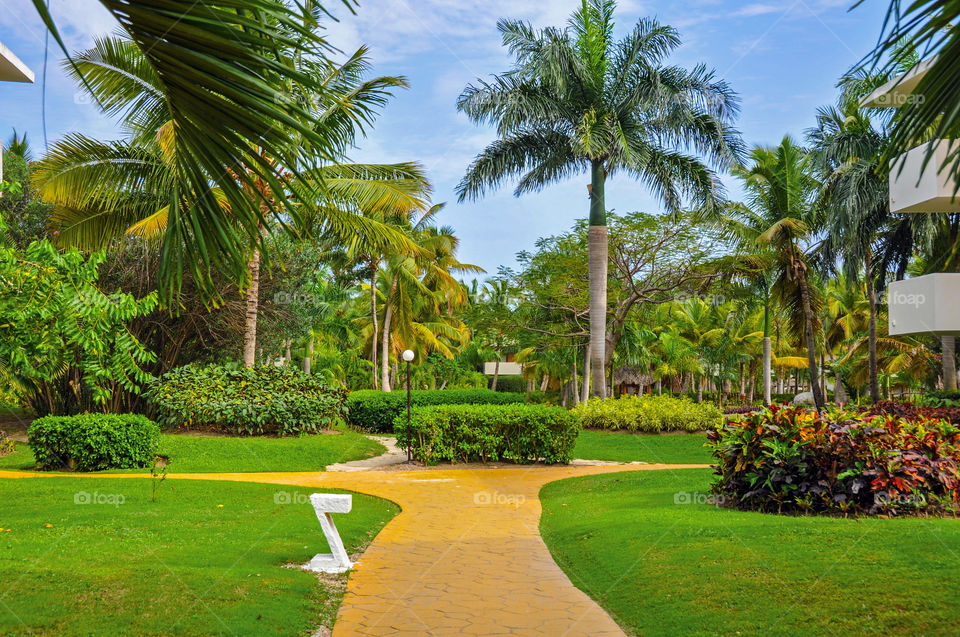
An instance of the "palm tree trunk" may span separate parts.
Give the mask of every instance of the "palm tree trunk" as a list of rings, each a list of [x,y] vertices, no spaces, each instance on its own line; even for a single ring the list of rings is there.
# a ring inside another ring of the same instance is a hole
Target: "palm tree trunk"
[[[541,384],[540,389],[540,393],[546,392],[549,386],[550,378],[548,374],[544,374]]]
[[[255,247],[253,253],[248,263],[249,286],[246,291],[245,304],[245,320],[243,346],[243,366],[249,368],[254,366],[256,353],[257,329],[259,293],[260,251]]]
[[[584,372],[583,370],[581,401],[583,402],[587,402],[590,395],[590,384],[592,359],[591,354],[591,347],[588,340],[584,354]]]
[[[381,371],[381,384],[383,391],[390,392],[391,389],[389,381],[390,331],[392,322],[393,304],[393,300],[396,288],[398,284],[399,273],[395,273],[391,283],[387,297],[385,301],[385,315],[382,330],[381,354],[382,358]]]
[[[876,321],[876,295],[872,271],[872,253],[868,248],[865,259],[865,279],[867,287],[869,307],[868,357],[869,379],[869,389],[872,402],[878,402],[880,398],[878,379],[877,352]]]
[[[579,389],[577,366],[576,358],[574,357],[572,364],[572,384],[573,406],[577,405],[579,401],[578,393]]]
[[[371,348],[371,357],[372,367],[371,372],[373,389],[379,389],[377,370],[378,356],[378,335],[379,337],[376,295],[376,280],[378,269],[378,264],[372,257],[369,261],[370,275],[370,293],[371,323],[372,327]]]
[[[702,403],[703,399],[703,393],[704,377],[700,376],[698,380],[697,395],[697,404]]]
[[[763,377],[764,405],[768,406],[772,403],[771,390],[771,375],[772,347],[770,335],[770,320],[769,293],[765,291],[764,318],[763,360]]]
[[[497,352],[497,359],[495,363],[495,370],[492,382],[491,390],[496,391],[498,382],[500,363],[501,356],[500,352]]]
[[[313,332],[311,331],[307,347],[307,354],[303,362],[303,370],[305,374],[311,374],[311,367],[312,359],[314,351],[314,341]]]
[[[805,329],[807,345],[808,362],[811,390],[813,394],[816,410],[824,410],[825,404],[818,377],[814,332],[813,327],[813,316],[806,271],[799,271],[799,282],[805,320]]]
[[[590,311],[590,351],[593,395],[601,398],[605,397],[606,385],[604,376],[605,366],[608,250],[608,236],[606,222],[604,189],[606,173],[603,162],[594,160],[592,166],[590,193],[590,213],[588,237],[588,252]]]
[[[941,335],[944,390],[951,391],[957,390],[957,373],[955,351],[955,345],[956,341],[955,336],[951,335]]]

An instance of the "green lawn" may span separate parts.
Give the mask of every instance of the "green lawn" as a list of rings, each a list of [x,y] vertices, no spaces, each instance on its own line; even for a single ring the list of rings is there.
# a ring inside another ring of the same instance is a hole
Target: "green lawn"
[[[547,485],[541,492],[543,511],[540,530],[555,558],[575,584],[603,605],[628,632],[645,635],[823,635],[960,634],[960,614],[956,612],[960,589],[960,521],[953,519],[846,519],[778,516],[734,511],[704,503],[684,504],[684,500],[701,501],[712,476],[708,469],[626,473],[565,480]]]
[[[379,455],[386,450],[381,444],[357,432],[346,430],[341,433],[282,438],[262,437],[216,437],[169,434],[161,434],[160,454],[169,458],[168,472],[250,472],[273,471],[322,471],[326,465]],[[15,470],[28,470],[34,467],[34,457],[28,445],[19,442],[16,453],[0,458],[0,469]],[[134,470],[140,472],[149,470]]]
[[[342,596],[343,576],[322,585],[314,574],[282,566],[287,563],[305,563],[316,553],[330,551],[308,500],[311,489],[270,485],[168,480],[161,484],[157,503],[152,503],[150,479],[25,479],[0,481],[0,582],[0,635],[304,635],[322,622],[331,625]],[[354,493],[352,513],[337,516],[337,524],[349,552],[366,545],[399,510],[392,502]]]
[[[708,450],[703,445],[706,441],[705,433],[649,434],[639,434],[590,430],[584,430],[578,437],[574,451],[574,458],[623,462],[642,461],[652,463],[701,463],[708,464],[713,462]]]

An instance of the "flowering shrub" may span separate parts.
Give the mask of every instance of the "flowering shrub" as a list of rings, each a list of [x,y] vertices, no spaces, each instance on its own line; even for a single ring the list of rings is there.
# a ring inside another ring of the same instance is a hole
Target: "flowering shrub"
[[[667,396],[623,396],[619,398],[600,399],[596,398],[580,404],[571,411],[580,418],[584,428],[593,429],[620,430],[639,432],[682,431],[702,431],[717,427],[722,421],[721,413],[714,404],[706,402],[699,404],[685,398],[679,399]]]
[[[719,478],[713,485],[714,492],[725,496],[740,509],[783,512],[825,512],[887,514],[915,511],[955,511],[960,497],[960,429],[946,421],[923,418],[909,420],[891,415],[876,416],[842,411],[821,413],[804,408],[774,408],[725,425],[708,434],[717,463],[714,469]]]
[[[514,404],[497,405],[483,404],[419,406],[412,410],[409,436],[414,459],[431,465],[441,461],[459,462],[508,460],[519,463],[542,461],[548,464],[569,462],[580,428],[577,418],[563,408],[538,405]],[[406,413],[396,417],[393,427],[400,447],[406,449],[408,437]]]

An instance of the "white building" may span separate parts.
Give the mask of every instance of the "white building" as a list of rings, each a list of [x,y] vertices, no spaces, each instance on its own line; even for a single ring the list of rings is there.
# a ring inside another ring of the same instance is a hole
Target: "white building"
[[[0,81],[15,82],[33,83],[34,79],[34,73],[15,55],[0,41]],[[2,144],[0,144],[0,182],[3,178],[2,153]]]
[[[933,334],[943,336],[960,335],[960,273],[937,273],[894,282],[888,287],[889,331],[890,335]],[[960,212],[960,197],[955,197],[956,183],[950,170],[940,171],[952,142],[948,140],[935,140],[916,147],[897,157],[891,162],[889,182],[890,211],[894,213],[937,213]],[[919,83],[931,67],[935,57],[918,64],[908,72],[886,83],[861,101],[861,107],[894,108],[909,104],[923,96],[913,94]],[[924,167],[924,158],[932,147],[934,153]]]

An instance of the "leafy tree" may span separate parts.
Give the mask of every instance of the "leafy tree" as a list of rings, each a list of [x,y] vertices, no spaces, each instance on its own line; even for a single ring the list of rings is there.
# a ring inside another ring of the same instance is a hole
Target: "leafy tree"
[[[117,409],[118,389],[138,393],[141,384],[151,377],[141,368],[155,357],[129,331],[127,323],[152,311],[158,302],[154,292],[139,300],[124,293],[105,294],[97,288],[98,269],[106,257],[101,251],[87,258],[75,249],[61,254],[46,239],[32,243],[25,249],[0,247],[0,352],[0,375],[38,415],[67,415],[95,409],[109,411]]]
[[[47,236],[47,223],[53,206],[40,199],[38,194],[31,184],[31,153],[26,135],[19,137],[15,130],[10,140],[4,148],[2,160],[4,178],[7,182],[19,184],[15,191],[9,190],[0,198],[0,217],[6,221],[6,235],[13,244],[24,249],[30,242]]]
[[[537,31],[525,22],[502,20],[497,25],[515,62],[512,70],[464,89],[457,106],[477,123],[494,123],[499,137],[474,160],[457,189],[460,200],[476,198],[510,178],[518,177],[517,196],[587,171],[591,174],[589,231],[590,351],[594,395],[605,395],[604,369],[607,358],[606,284],[608,267],[606,179],[621,171],[649,186],[670,210],[677,210],[686,196],[697,206],[710,206],[720,196],[715,175],[708,165],[730,167],[742,151],[739,135],[730,125],[739,108],[731,88],[702,65],[689,70],[664,64],[669,53],[681,44],[676,30],[653,19],[641,19],[623,40],[614,40],[614,0],[584,0],[565,29],[552,27]]]

